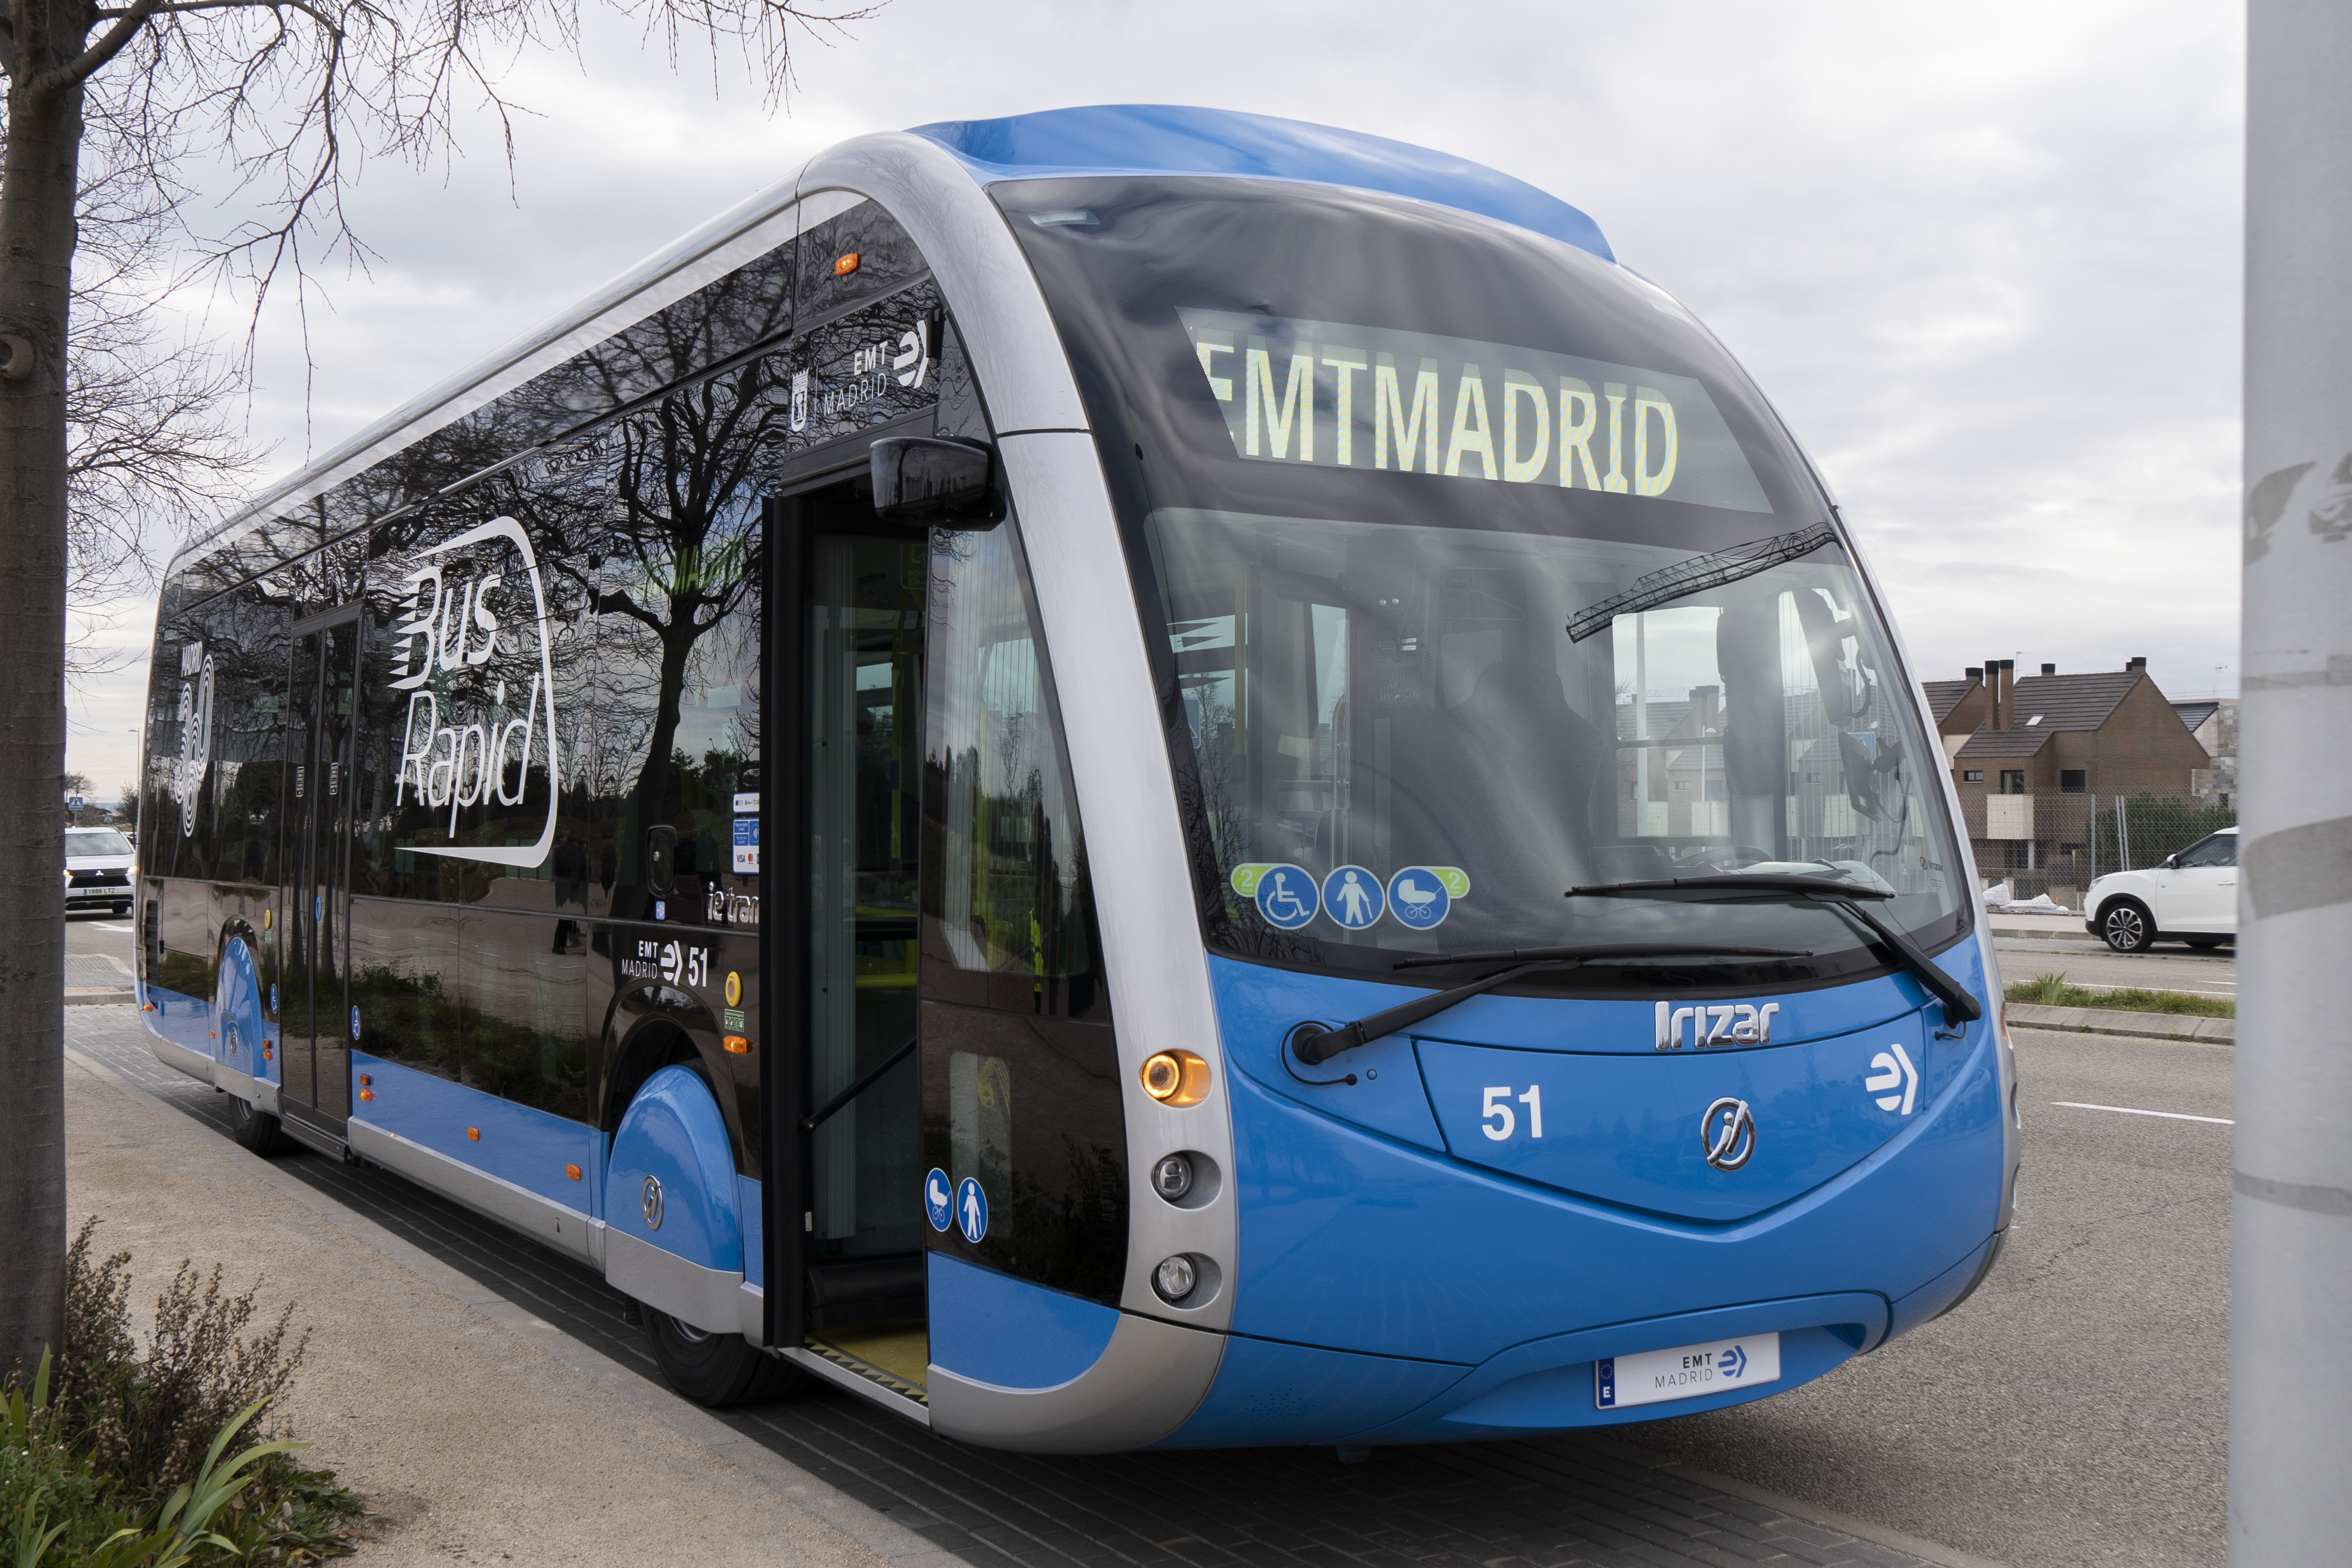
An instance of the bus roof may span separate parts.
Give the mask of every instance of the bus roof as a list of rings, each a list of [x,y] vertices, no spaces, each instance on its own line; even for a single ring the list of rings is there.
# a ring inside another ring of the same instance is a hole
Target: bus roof
[[[1005,180],[1129,172],[1270,178],[1374,190],[1478,214],[1559,240],[1614,263],[1615,257],[1589,216],[1528,184],[1469,161],[1382,138],[1276,117],[1174,106],[1111,105],[916,127],[909,131],[953,155],[983,185]],[[798,175],[748,198],[665,247],[562,313],[398,407],[294,473],[268,485],[231,515],[181,544],[167,563],[166,574],[258,523],[326,492],[415,438],[468,412],[603,321],[612,331],[666,302],[661,285],[741,241],[795,205]]]
[[[940,122],[910,129],[950,152],[984,184],[1004,180],[1129,173],[1178,174],[1281,179],[1374,190],[1478,214],[1549,236],[1610,261],[1616,259],[1596,223],[1584,212],[1523,181],[1459,157],[1376,136],[1286,119],[1241,112],[1166,105],[1105,105],[1056,110],[991,120]]]

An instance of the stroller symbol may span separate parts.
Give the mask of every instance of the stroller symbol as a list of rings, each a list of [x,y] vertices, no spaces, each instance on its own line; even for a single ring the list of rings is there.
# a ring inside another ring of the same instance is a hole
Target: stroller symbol
[[[1445,881],[1432,868],[1410,866],[1399,871],[1390,883],[1387,891],[1391,910],[1401,923],[1415,931],[1430,931],[1443,923],[1450,910],[1452,899]]]
[[[1261,916],[1270,924],[1283,931],[1297,930],[1310,921],[1318,911],[1319,901],[1314,879],[1297,865],[1276,865],[1266,868],[1258,879],[1255,899]]]

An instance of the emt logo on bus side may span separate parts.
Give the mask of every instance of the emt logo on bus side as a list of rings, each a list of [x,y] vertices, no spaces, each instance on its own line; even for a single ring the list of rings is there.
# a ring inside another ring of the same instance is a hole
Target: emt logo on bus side
[[[458,809],[490,798],[509,807],[523,805],[534,767],[544,779],[546,818],[536,843],[521,847],[410,845],[413,853],[524,868],[544,863],[553,842],[558,806],[553,682],[544,589],[530,538],[516,520],[502,516],[420,552],[404,580],[405,611],[394,626],[393,689],[410,692],[395,788],[395,805],[405,804],[412,790],[421,803],[448,810],[446,835],[455,838]],[[528,689],[509,690],[528,672]]]

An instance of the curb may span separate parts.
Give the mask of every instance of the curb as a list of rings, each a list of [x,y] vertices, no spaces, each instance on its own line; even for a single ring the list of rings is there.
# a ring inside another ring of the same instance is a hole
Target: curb
[[[2006,1008],[2006,1019],[2011,1026],[2234,1046],[2234,1018],[2011,1003]]]
[[[169,1125],[202,1136],[207,1148],[416,1277],[431,1288],[585,1377],[598,1388],[656,1419],[755,1481],[899,1568],[966,1568],[962,1560],[740,1434],[720,1419],[594,1351],[540,1318],[306,1184],[278,1171],[268,1161],[193,1125],[187,1117],[85,1053],[68,1046],[67,1058]]]
[[[129,990],[117,990],[92,988],[68,988],[62,998],[65,1006],[129,1005],[136,1001],[134,993]]]

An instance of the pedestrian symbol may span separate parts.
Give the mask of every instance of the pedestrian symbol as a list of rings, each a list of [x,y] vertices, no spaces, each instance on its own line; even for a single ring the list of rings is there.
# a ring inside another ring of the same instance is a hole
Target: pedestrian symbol
[[[943,1234],[953,1223],[950,1184],[945,1172],[934,1167],[925,1177],[923,1193],[927,1216],[933,1229]]]
[[[957,1186],[955,1196],[955,1220],[966,1240],[976,1245],[984,1237],[988,1223],[988,1208],[984,1194],[976,1178],[967,1177]]]
[[[1295,865],[1278,864],[1265,867],[1256,881],[1255,898],[1258,910],[1269,924],[1285,931],[1297,930],[1307,924],[1317,913],[1319,904],[1315,880],[1302,868]]]
[[[1430,931],[1443,923],[1449,913],[1453,896],[1436,868],[1409,867],[1398,872],[1391,880],[1387,892],[1391,910],[1398,921],[1413,931]]]
[[[1381,881],[1371,871],[1357,866],[1343,866],[1333,870],[1324,880],[1321,890],[1323,903],[1331,919],[1347,930],[1364,930],[1378,921],[1386,905]]]

